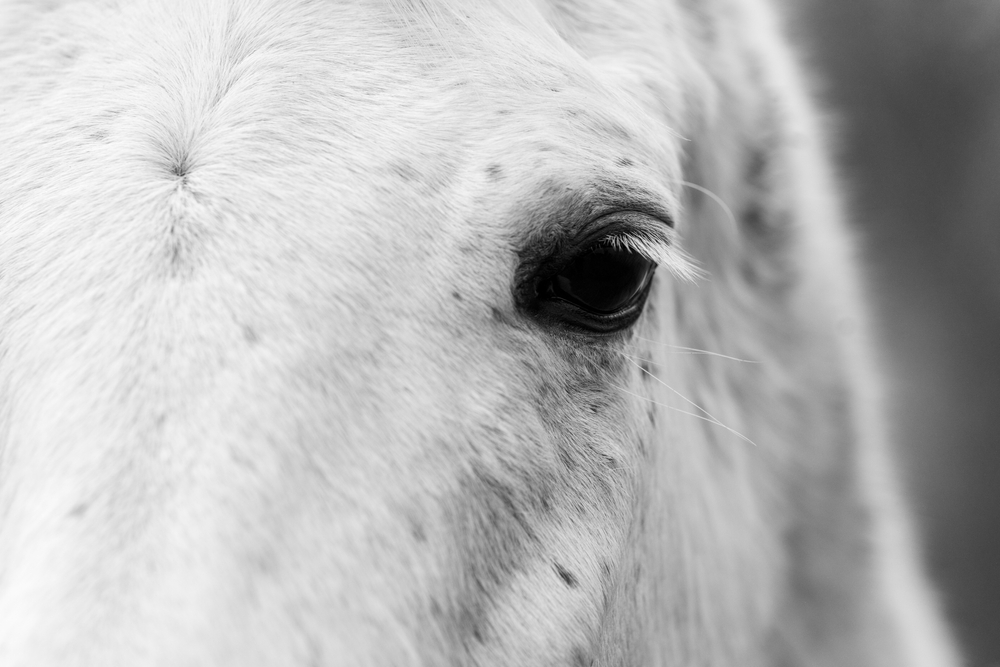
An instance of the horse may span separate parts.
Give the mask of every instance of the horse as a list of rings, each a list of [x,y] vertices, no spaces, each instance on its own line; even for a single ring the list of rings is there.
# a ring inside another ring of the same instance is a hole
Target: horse
[[[855,247],[822,124],[774,7],[762,0],[202,0],[1,0],[0,13],[0,664],[10,667],[106,665],[306,666],[345,665],[953,666],[959,660],[923,566],[879,406],[881,392]]]

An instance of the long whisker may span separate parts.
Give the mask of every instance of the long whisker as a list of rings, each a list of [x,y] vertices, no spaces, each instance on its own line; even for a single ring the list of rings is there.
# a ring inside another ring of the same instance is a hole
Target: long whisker
[[[695,348],[675,345],[653,339],[636,336],[636,340],[644,341],[667,347],[686,353],[692,354],[713,356],[742,363],[757,364],[762,363],[759,361],[745,359],[716,352]]]
[[[678,391],[662,380],[654,375],[644,368],[637,362],[646,360],[626,354],[622,351],[622,356],[626,358],[630,363],[640,369],[644,374],[648,375],[667,388],[672,392],[683,400],[703,413],[710,418],[714,419],[710,413],[692,400],[686,397]]]
[[[682,410],[678,408],[657,402],[624,389],[618,388],[624,392],[651,402],[659,406],[668,408],[677,412],[700,419],[718,426],[730,432],[743,440],[756,447],[756,443],[751,439],[723,423],[702,407],[695,402],[685,396],[658,377],[646,370],[629,355],[622,353],[625,358],[642,372],[655,380],[680,398],[700,411],[702,415]]]
[[[719,426],[731,432],[738,437],[756,447],[756,443],[733,429],[713,419],[691,412],[680,409],[673,406],[667,405],[640,395],[618,386],[614,384],[609,385],[624,393],[664,408]]]
[[[724,200],[706,187],[684,180],[678,182],[684,186],[691,188],[706,195],[718,204],[723,210],[734,227],[738,229],[738,224],[735,216],[731,208],[726,204]]]

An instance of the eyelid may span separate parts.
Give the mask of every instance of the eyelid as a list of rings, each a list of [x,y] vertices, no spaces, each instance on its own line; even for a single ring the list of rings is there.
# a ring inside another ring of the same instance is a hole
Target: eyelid
[[[594,235],[596,241],[631,251],[642,256],[668,271],[679,279],[692,282],[704,276],[694,260],[680,248],[677,231],[663,220],[638,211],[622,211],[602,216],[599,220],[602,231]]]

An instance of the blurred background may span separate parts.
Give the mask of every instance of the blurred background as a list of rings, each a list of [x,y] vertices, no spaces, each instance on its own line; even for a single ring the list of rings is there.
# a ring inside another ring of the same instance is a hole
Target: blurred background
[[[895,435],[923,532],[929,564],[971,667],[1000,667],[1000,229],[1000,0],[789,0],[791,33],[803,52],[806,65],[818,76],[817,94],[830,112],[838,156],[863,248],[885,366],[889,376],[888,394]]]

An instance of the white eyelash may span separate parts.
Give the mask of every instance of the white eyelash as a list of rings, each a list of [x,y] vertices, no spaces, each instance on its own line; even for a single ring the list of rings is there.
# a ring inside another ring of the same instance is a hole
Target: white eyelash
[[[654,232],[642,229],[626,232],[620,232],[607,237],[603,241],[612,247],[629,251],[640,255],[671,272],[675,276],[686,281],[693,282],[704,277],[704,273],[697,265],[694,259],[690,257],[680,249],[658,230]]]

